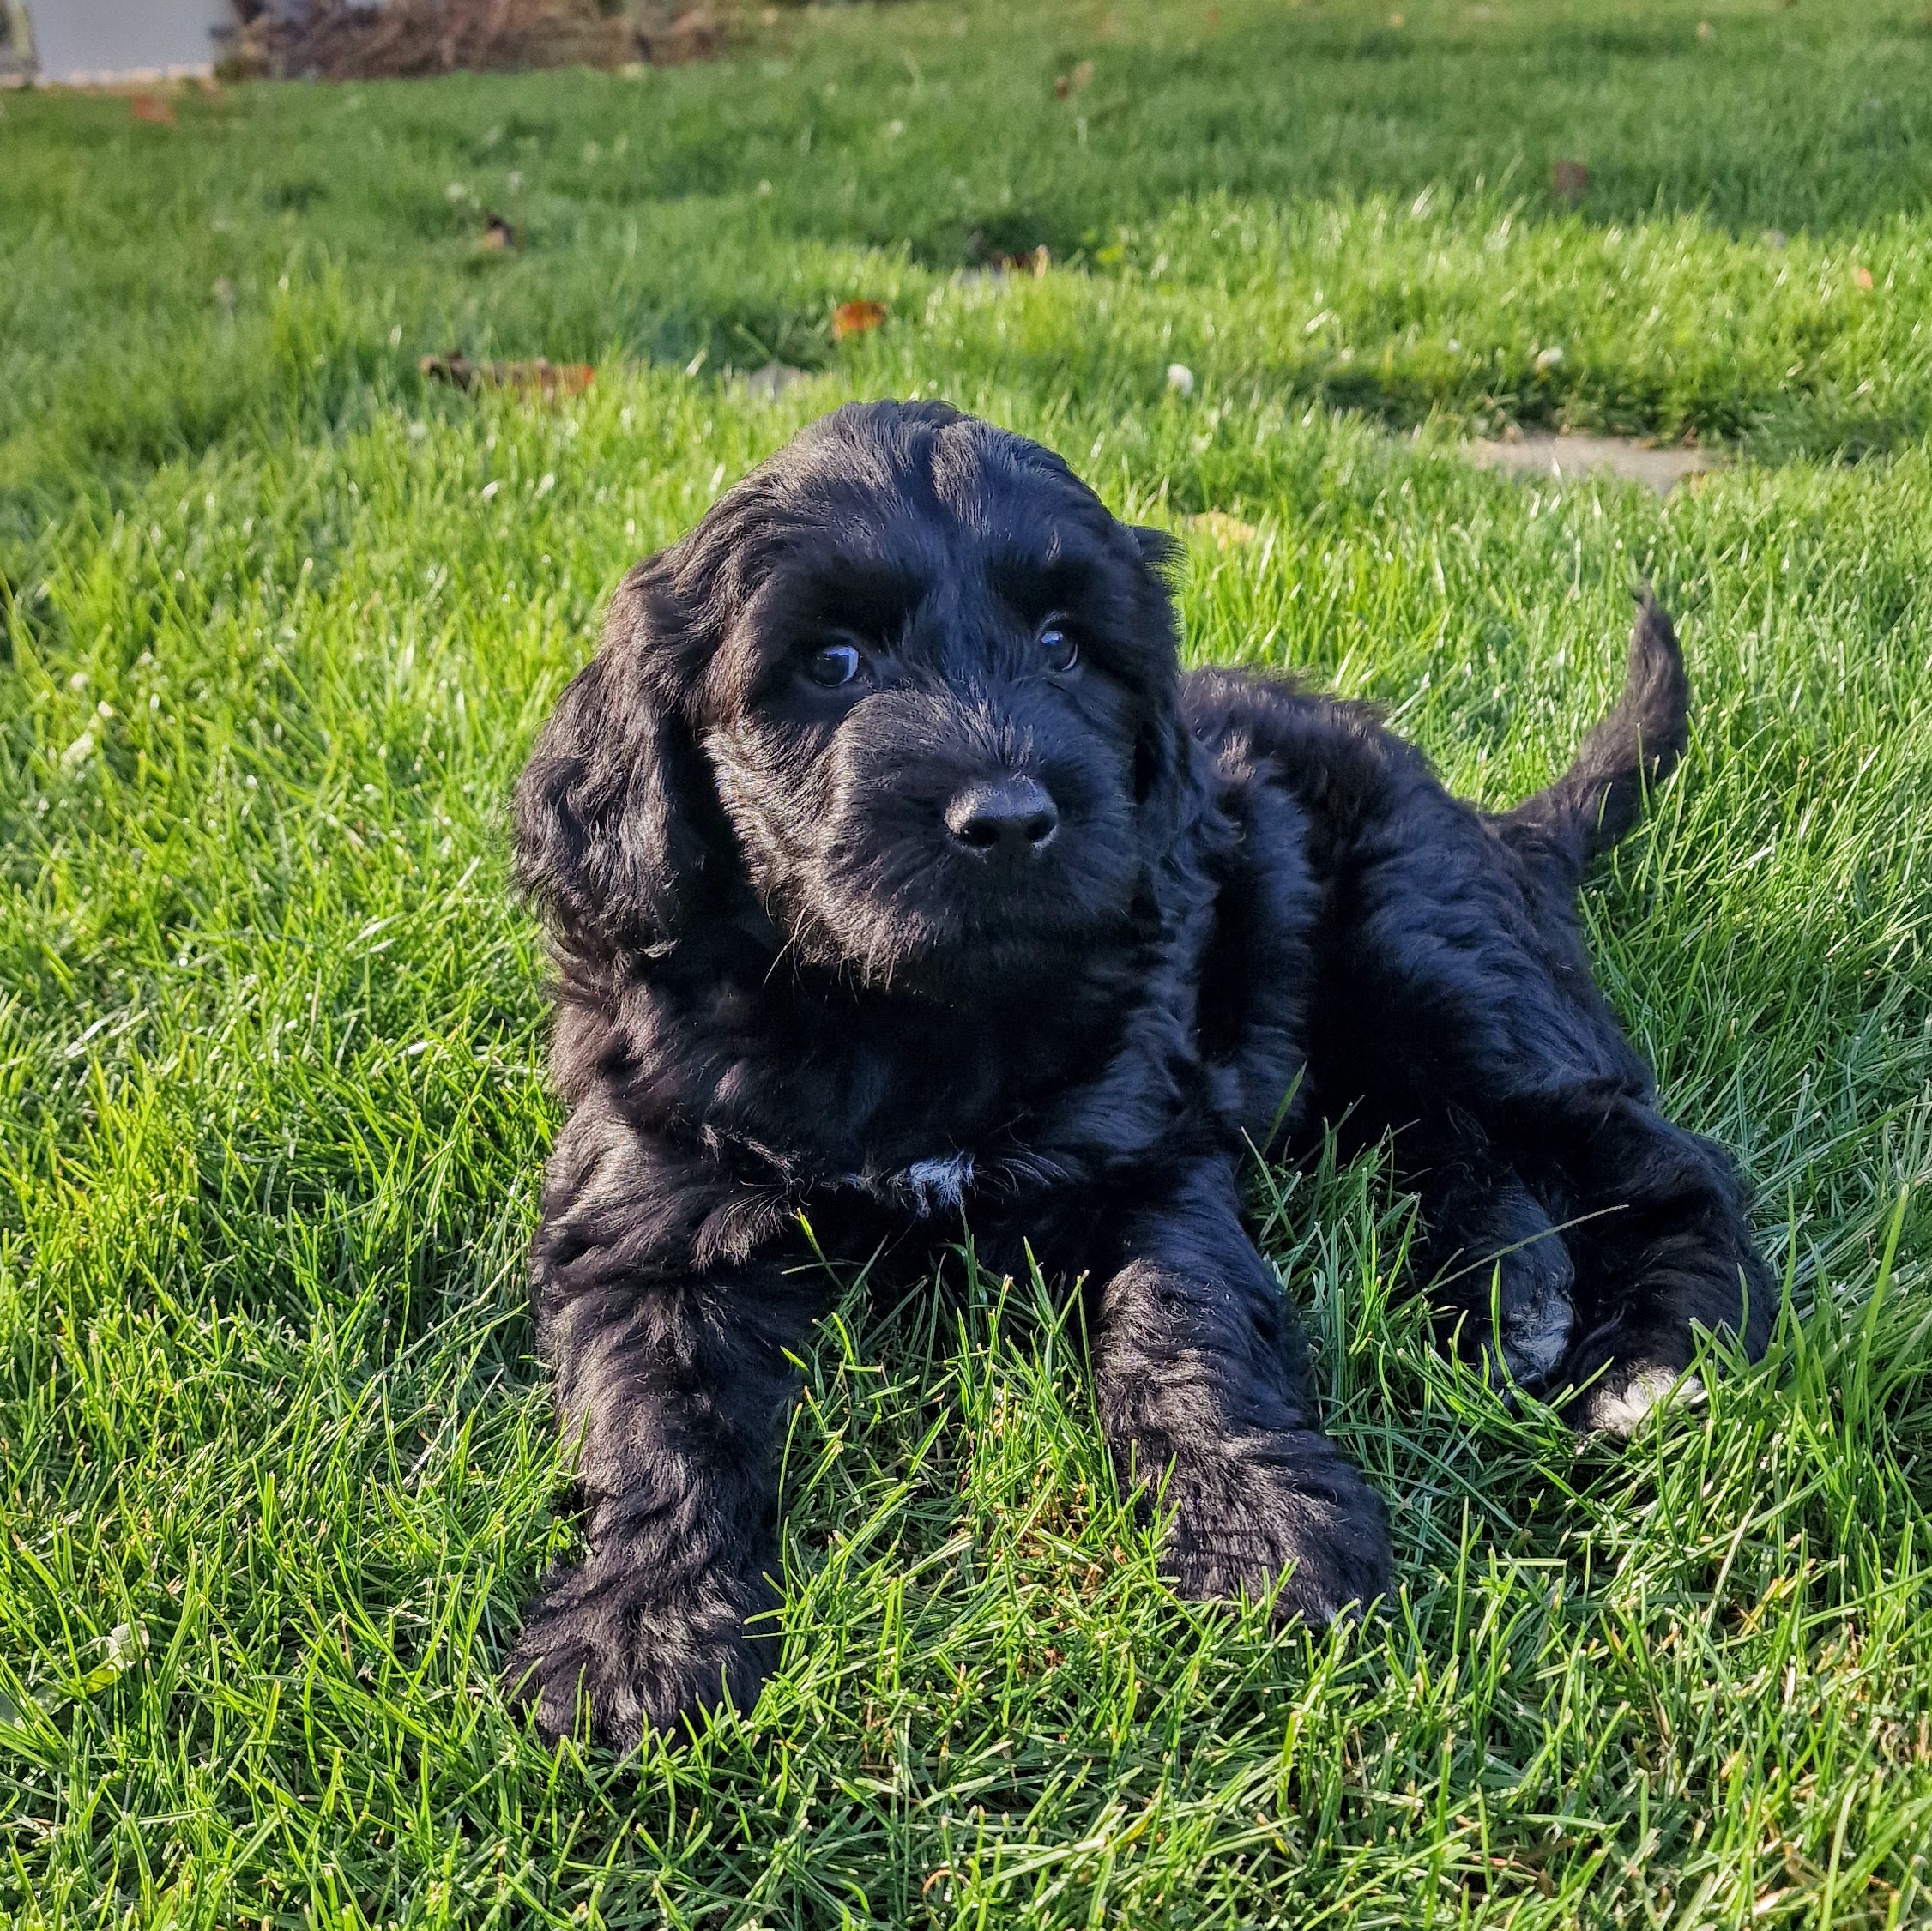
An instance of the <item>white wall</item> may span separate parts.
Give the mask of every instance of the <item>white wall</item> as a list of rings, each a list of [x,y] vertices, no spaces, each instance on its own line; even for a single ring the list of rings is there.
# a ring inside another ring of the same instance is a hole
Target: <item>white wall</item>
[[[41,81],[73,83],[174,73],[200,73],[208,71],[220,53],[210,29],[237,24],[230,0],[27,0],[39,74]]]

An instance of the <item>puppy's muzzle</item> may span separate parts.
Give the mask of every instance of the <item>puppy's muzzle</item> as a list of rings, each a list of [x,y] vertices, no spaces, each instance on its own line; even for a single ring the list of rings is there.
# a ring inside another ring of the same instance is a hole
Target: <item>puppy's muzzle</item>
[[[975,783],[960,789],[947,804],[943,816],[949,833],[957,844],[988,859],[1011,860],[1039,853],[1053,838],[1059,825],[1059,810],[1052,796],[1037,781],[1023,775],[1009,775],[993,781]]]

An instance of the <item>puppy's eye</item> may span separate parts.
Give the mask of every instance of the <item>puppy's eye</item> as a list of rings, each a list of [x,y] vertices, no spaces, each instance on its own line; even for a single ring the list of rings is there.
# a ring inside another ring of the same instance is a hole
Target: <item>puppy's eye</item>
[[[805,666],[806,673],[813,682],[826,687],[836,687],[849,683],[858,676],[861,667],[860,654],[854,645],[844,642],[824,645],[807,658]]]
[[[1038,642],[1050,669],[1063,672],[1072,669],[1078,660],[1078,646],[1072,636],[1057,622],[1050,621],[1039,631]]]

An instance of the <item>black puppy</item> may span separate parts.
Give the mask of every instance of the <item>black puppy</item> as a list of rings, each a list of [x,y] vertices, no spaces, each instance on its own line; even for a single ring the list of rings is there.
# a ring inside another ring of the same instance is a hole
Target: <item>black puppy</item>
[[[1251,1146],[1294,1150],[1328,1116],[1359,1143],[1389,1133],[1422,1206],[1430,1271],[1456,1278],[1464,1338],[1521,1385],[1572,1397],[1579,1426],[1627,1430],[1693,1359],[1694,1322],[1763,1348],[1773,1300],[1727,1157],[1657,1113],[1651,1079],[1597,991],[1574,925],[1574,890],[1592,854],[1621,834],[1685,744],[1687,685],[1668,619],[1644,603],[1621,702],[1553,787],[1500,818],[1455,800],[1368,709],[1230,673],[1178,673],[1167,538],[1121,525],[1049,451],[940,405],[852,405],[818,424],[719,500],[690,535],[625,577],[595,657],[564,692],[519,787],[517,873],[547,920],[560,975],[552,1065],[570,1113],[551,1162],[532,1265],[540,1338],[579,1460],[589,1553],[533,1602],[506,1675],[551,1735],[571,1729],[582,1690],[598,1735],[623,1747],[727,1693],[746,1705],[766,1663],[745,1621],[773,1602],[776,1449],[824,1277],[802,1260],[801,1211],[828,1255],[922,1267],[969,1222],[982,1257],[1084,1276],[1098,1408],[1118,1467],[1168,1511],[1166,1566],[1192,1597],[1276,1590],[1282,1611],[1321,1621],[1387,1589],[1391,1560],[1382,1502],[1321,1433],[1293,1313],[1242,1227],[1241,1168]]]

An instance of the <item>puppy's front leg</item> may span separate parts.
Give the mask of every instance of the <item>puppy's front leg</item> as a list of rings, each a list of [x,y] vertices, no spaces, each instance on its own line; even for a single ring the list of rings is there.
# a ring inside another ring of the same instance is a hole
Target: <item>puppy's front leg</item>
[[[1317,1427],[1300,1333],[1275,1280],[1242,1228],[1232,1167],[1216,1158],[1184,1171],[1155,1204],[1130,1211],[1123,1235],[1123,1264],[1095,1296],[1091,1345],[1102,1425],[1123,1481],[1142,1483],[1171,1512],[1164,1563],[1181,1593],[1197,1600],[1271,1591],[1293,1568],[1277,1600],[1280,1610],[1324,1625],[1352,1603],[1365,1608],[1389,1589],[1391,1561],[1386,1512],[1380,1498]]]
[[[646,1727],[664,1730],[727,1698],[748,1711],[770,1660],[772,1638],[749,1638],[746,1619],[776,1603],[769,1577],[776,1566],[777,1456],[785,1412],[799,1385],[786,1351],[800,1349],[820,1309],[819,1298],[776,1266],[670,1278],[634,1250],[638,1216],[604,1216],[578,1200],[546,1217],[534,1257],[540,1343],[556,1375],[558,1409],[566,1439],[576,1440],[589,1551],[583,1563],[555,1571],[530,1605],[503,1679],[510,1696],[534,1706],[540,1730],[552,1740],[573,1729],[583,1697],[596,1738],[622,1751],[635,1747]]]

